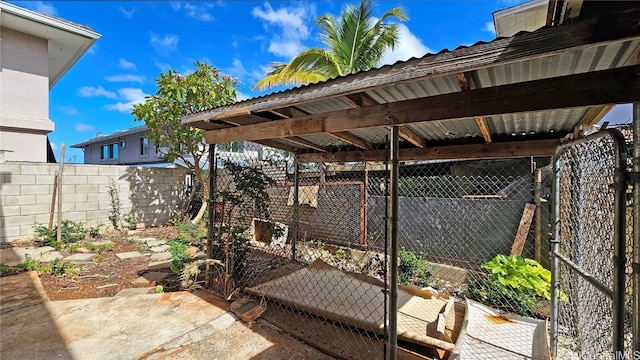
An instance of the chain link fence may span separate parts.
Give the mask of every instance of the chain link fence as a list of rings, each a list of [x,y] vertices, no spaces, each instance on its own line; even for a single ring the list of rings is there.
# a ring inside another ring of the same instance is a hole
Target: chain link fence
[[[627,209],[626,199],[627,185],[618,184],[620,172],[626,170],[626,159],[622,137],[613,132],[604,132],[563,146],[556,155],[556,227],[555,232],[556,242],[552,249],[559,260],[552,270],[557,274],[558,288],[554,302],[551,337],[557,344],[557,354],[560,359],[611,358],[612,352],[631,348],[630,310],[632,293],[630,264],[624,262],[625,254],[631,252],[631,211]],[[613,353],[620,357],[622,353]]]
[[[389,245],[388,238],[389,198],[389,166],[384,162],[295,163],[292,154],[248,142],[228,146],[216,152],[213,206],[212,258],[219,261],[211,265],[210,287],[224,296],[250,298],[267,306],[265,318],[289,333],[337,358],[387,358]],[[466,298],[482,303],[495,311],[495,321],[511,322],[500,314],[506,312],[533,319],[544,319],[549,313],[549,303],[543,294],[507,286],[491,270],[496,267],[522,266],[525,261],[549,267],[547,245],[549,234],[550,158],[524,158],[484,161],[424,162],[401,162],[399,184],[399,217],[398,320],[399,358],[411,358],[410,352],[436,359],[453,358],[461,346],[459,341],[467,311]],[[535,172],[545,170],[536,192]],[[386,144],[388,139],[376,139],[370,143]],[[507,333],[502,342],[517,341]],[[475,358],[492,358],[489,350],[485,355]]]

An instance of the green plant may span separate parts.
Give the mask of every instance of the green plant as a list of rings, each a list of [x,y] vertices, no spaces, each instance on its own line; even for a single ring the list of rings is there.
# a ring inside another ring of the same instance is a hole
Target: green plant
[[[53,229],[49,229],[45,226],[39,224],[34,227],[34,232],[40,243],[44,245],[53,246],[59,249],[66,244],[72,243],[84,239],[87,234],[91,234],[93,228],[87,228],[80,222],[76,222],[69,220],[61,220],[61,242],[57,242],[57,224]],[[97,234],[97,227],[95,231]]]
[[[123,220],[128,224],[129,228],[134,228],[137,223],[137,220],[134,214],[132,213],[127,213],[123,215]]]
[[[174,240],[167,241],[167,245],[170,246],[168,250],[172,255],[170,267],[173,272],[177,274],[182,272],[184,267],[191,259],[191,258],[186,251],[188,243],[181,239],[178,238]]]
[[[539,309],[540,300],[550,300],[550,285],[551,273],[534,260],[515,255],[509,256],[500,254],[480,266],[484,269],[488,270],[489,274],[476,274],[469,278],[466,295],[470,298],[498,308],[525,316],[534,316]],[[566,298],[565,294],[560,294],[560,298]]]
[[[156,293],[163,293],[164,291],[164,289],[162,285],[156,285],[155,290]]]
[[[398,279],[401,284],[409,284],[419,286],[421,287],[428,286],[431,273],[429,272],[430,264],[421,256],[414,252],[404,250],[400,250],[398,254],[399,265],[398,266]]]
[[[111,208],[110,208],[108,217],[112,224],[116,230],[120,228],[121,210],[121,204],[117,187],[114,181],[110,177],[108,188],[108,193],[110,198],[110,202]]]
[[[351,257],[351,253],[344,249],[341,248],[336,251],[336,260],[339,261],[345,260],[350,258]]]

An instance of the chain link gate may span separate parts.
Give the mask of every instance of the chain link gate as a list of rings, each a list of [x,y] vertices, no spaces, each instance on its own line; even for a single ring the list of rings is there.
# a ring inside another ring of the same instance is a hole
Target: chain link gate
[[[617,130],[605,130],[562,145],[557,150],[554,159],[554,234],[551,243],[552,297],[551,326],[551,343],[553,355],[560,359],[626,359],[631,354],[625,354],[625,341],[628,349],[631,339],[630,323],[625,316],[630,309],[632,291],[630,282],[625,280],[626,236],[626,148],[623,136]]]

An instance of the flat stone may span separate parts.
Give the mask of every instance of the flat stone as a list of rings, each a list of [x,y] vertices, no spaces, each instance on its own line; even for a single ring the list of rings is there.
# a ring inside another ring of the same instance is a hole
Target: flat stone
[[[147,240],[145,241],[146,243],[150,248],[159,246],[164,245],[166,245],[166,243],[164,240],[160,240],[152,238],[149,238],[153,240]]]
[[[97,255],[95,254],[86,254],[79,253],[68,256],[62,259],[63,262],[66,262],[74,264],[79,264],[87,262]]]
[[[48,262],[61,259],[62,257],[59,253],[55,251],[55,248],[48,246],[43,247],[17,248],[0,249],[0,263],[3,263],[12,266],[25,263],[27,257],[37,261]]]
[[[118,297],[124,297],[140,295],[144,295],[152,293],[155,293],[155,287],[140,287],[136,288],[130,288],[124,289],[118,292],[115,296]]]
[[[169,269],[170,267],[171,261],[170,259],[168,260],[163,260],[150,262],[148,265],[148,270],[158,270]]]
[[[155,253],[151,254],[150,259],[153,262],[158,261],[171,259],[172,257],[172,255],[170,253],[166,252],[158,252],[160,253]]]
[[[76,250],[77,253],[81,253],[85,254],[93,252],[89,249],[84,247],[81,247],[77,249]]]
[[[193,258],[196,259],[202,259],[206,258],[206,253],[202,251],[200,251],[193,255]]]
[[[167,245],[162,245],[158,246],[150,247],[150,250],[155,253],[157,253],[166,252],[169,248],[169,246]]]
[[[94,241],[90,241],[89,243],[94,246],[97,247],[106,245],[111,244],[113,244],[113,242],[106,240],[98,240]]]
[[[168,273],[164,272],[149,272],[145,273],[137,279],[133,281],[133,286],[137,288],[142,287],[148,287],[155,286],[163,282],[169,275]]]
[[[44,302],[48,300],[46,293],[43,288],[38,275],[37,271],[30,271],[8,276],[0,277],[0,287],[3,291],[0,292],[0,314],[30,306]]]
[[[133,252],[117,253],[116,256],[121,260],[129,259],[133,258],[136,258],[141,257],[146,255],[136,251],[131,251]]]

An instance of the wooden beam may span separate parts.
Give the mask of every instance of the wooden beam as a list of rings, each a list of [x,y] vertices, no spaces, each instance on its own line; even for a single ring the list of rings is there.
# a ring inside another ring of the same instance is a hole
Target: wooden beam
[[[432,121],[470,118],[474,117],[559,109],[565,108],[633,102],[640,98],[640,65],[633,66],[505,85],[446,94],[422,98],[312,115],[233,128],[207,131],[205,135],[207,143],[218,143],[234,141],[278,138],[328,132],[337,132],[376,127]]]
[[[560,145],[560,139],[547,139],[545,140],[538,140],[516,141],[485,144],[458,145],[421,148],[400,149],[400,161],[456,160],[465,159],[483,159],[540,156],[549,156],[553,155],[556,147]],[[319,162],[349,162],[372,161],[385,161],[387,154],[387,150],[372,150],[370,151],[359,151],[324,153],[318,153],[296,154],[296,161],[300,163]]]
[[[589,109],[578,123],[578,125],[589,125],[589,126],[597,124],[606,114],[614,106],[610,105],[603,106],[598,106],[590,107]],[[628,119],[619,119],[625,121]]]
[[[345,95],[343,96],[339,96],[339,99],[345,103],[352,108],[357,108],[361,106],[353,100],[352,101],[351,97]]]
[[[475,120],[476,123],[486,143],[491,143],[492,141],[491,134],[489,130],[488,125],[485,118],[483,117],[476,117]]]
[[[366,150],[371,150],[373,146],[369,143],[360,138],[348,132],[332,132],[331,135],[343,141],[351,144],[359,148]]]
[[[536,207],[535,205],[527,203],[525,206],[523,213],[510,254],[510,256],[517,255],[522,255],[523,250]]]
[[[422,148],[426,147],[426,140],[414,131],[408,127],[406,126],[399,126],[399,136],[405,140],[418,147],[418,148]]]
[[[471,85],[469,72],[466,72],[462,73],[456,73],[455,76],[457,80],[460,87],[461,91],[464,91],[471,90]]]
[[[264,139],[266,140],[258,140],[252,141],[255,143],[282,150],[290,152],[295,154],[295,153],[301,150],[293,146],[282,143],[278,141],[272,140],[268,140]]]
[[[290,137],[286,137],[285,140],[313,149],[317,151],[324,152],[328,152],[328,149],[320,145],[314,143],[303,138],[301,138],[296,136],[292,136]]]

